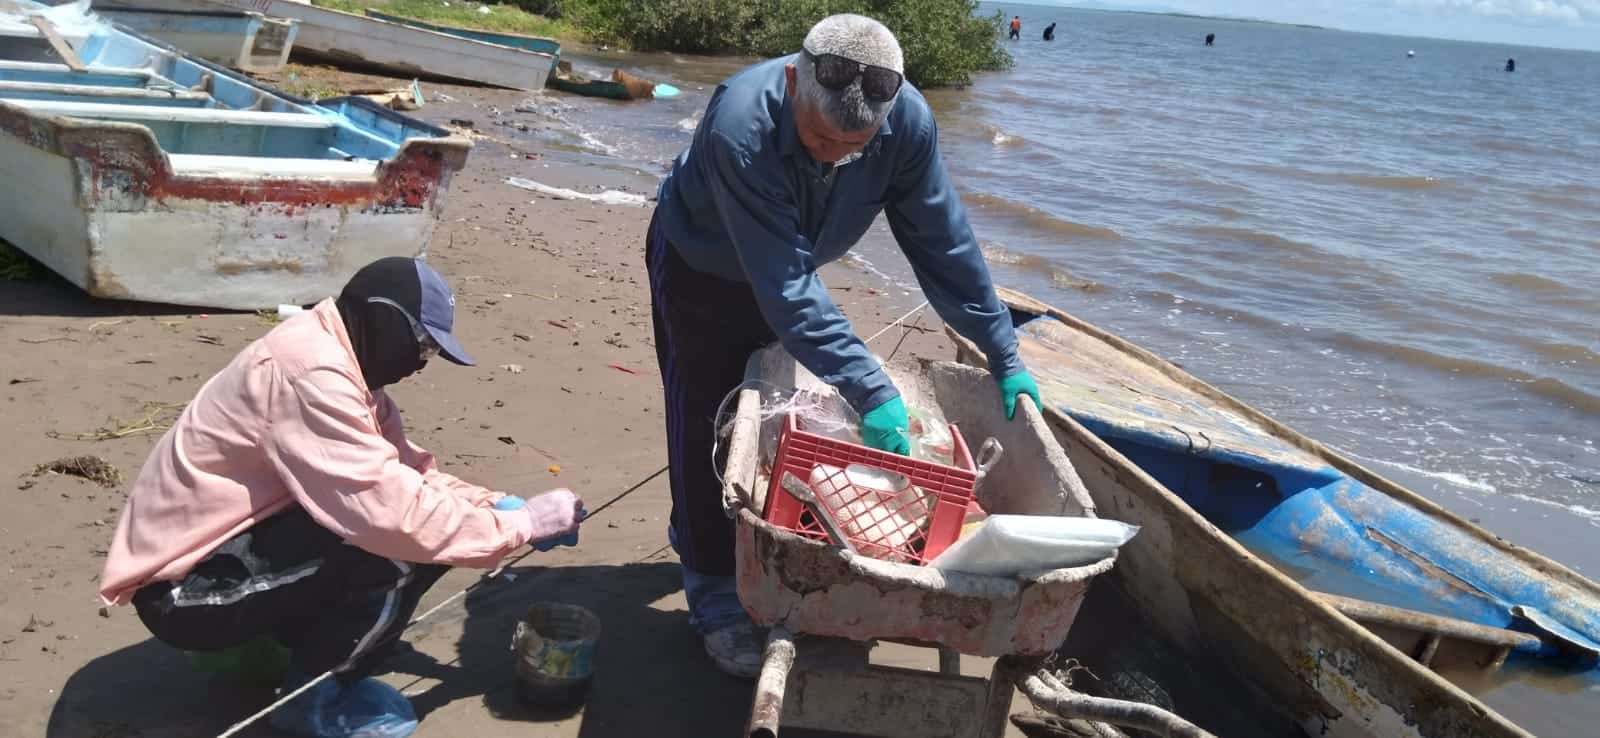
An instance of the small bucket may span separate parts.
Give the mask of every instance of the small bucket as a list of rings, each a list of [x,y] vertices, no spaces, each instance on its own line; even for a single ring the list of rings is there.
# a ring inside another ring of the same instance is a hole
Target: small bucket
[[[594,671],[594,653],[601,630],[599,618],[588,609],[576,605],[547,602],[534,604],[516,626],[511,648],[515,658],[515,673],[519,697],[533,706],[546,709],[573,709],[585,702]]]

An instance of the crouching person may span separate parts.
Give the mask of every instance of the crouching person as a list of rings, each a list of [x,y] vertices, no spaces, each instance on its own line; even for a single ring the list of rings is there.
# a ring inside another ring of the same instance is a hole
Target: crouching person
[[[420,260],[397,257],[378,260],[357,272],[339,295],[285,321],[246,348],[207,383],[157,444],[132,487],[108,554],[99,594],[110,605],[132,604],[155,638],[206,660],[283,658],[280,682],[286,694],[331,669],[334,675],[272,713],[272,725],[282,732],[321,738],[411,735],[418,721],[404,695],[369,676],[394,647],[426,590],[453,566],[490,568],[525,544],[574,543],[584,511],[577,495],[558,489],[525,501],[465,482],[438,469],[431,454],[406,439],[399,410],[383,389],[421,370],[434,355],[467,367],[473,363],[452,334],[454,298],[442,277]]]

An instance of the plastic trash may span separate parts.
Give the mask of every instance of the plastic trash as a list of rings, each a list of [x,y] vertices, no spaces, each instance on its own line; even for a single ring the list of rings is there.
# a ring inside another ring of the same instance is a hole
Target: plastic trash
[[[305,311],[300,305],[284,304],[277,305],[277,314],[280,319],[285,319]]]
[[[1028,572],[1085,565],[1108,557],[1137,533],[1140,528],[1117,521],[1091,518],[1014,515],[991,515],[984,520],[971,535],[960,539],[928,564],[942,570],[997,576],[1008,576]]]
[[[507,177],[506,183],[515,187],[532,191],[559,200],[584,200],[601,204],[643,207],[649,204],[649,199],[642,195],[614,190],[605,190],[599,193],[585,193],[565,188],[556,187],[519,177]]]
[[[679,89],[669,84],[659,83],[653,89],[653,97],[660,99],[668,99],[676,97],[682,92]]]

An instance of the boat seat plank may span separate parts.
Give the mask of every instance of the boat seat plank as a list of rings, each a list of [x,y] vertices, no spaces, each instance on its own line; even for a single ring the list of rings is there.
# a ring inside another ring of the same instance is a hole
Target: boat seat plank
[[[287,113],[205,108],[173,108],[142,105],[88,102],[43,100],[16,100],[11,102],[34,113],[106,120],[240,126],[267,126],[283,128],[333,129],[336,123],[327,117],[309,113]]]
[[[186,175],[235,176],[258,178],[295,178],[316,177],[325,179],[363,181],[372,179],[377,169],[377,162],[370,160],[355,160],[296,158],[269,158],[241,156],[183,154],[168,154],[175,173]]]

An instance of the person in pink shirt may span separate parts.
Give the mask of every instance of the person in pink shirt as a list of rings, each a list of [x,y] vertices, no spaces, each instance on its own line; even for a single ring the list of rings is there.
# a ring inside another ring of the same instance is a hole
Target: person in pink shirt
[[[286,694],[328,670],[335,674],[272,713],[272,725],[280,731],[317,738],[407,737],[418,725],[413,708],[397,690],[369,676],[392,650],[426,590],[453,566],[490,568],[527,543],[546,550],[559,542],[573,544],[584,512],[580,498],[562,488],[526,500],[473,485],[440,470],[430,454],[407,439],[398,409],[383,389],[421,370],[434,354],[460,366],[474,364],[452,333],[455,299],[442,277],[418,258],[390,257],[368,264],[354,275],[339,295],[283,322],[251,344],[206,383],[153,450],[132,487],[107,556],[99,593],[107,605],[132,604],[153,637],[196,655],[224,653],[264,642],[287,651],[289,666],[281,684]]]

